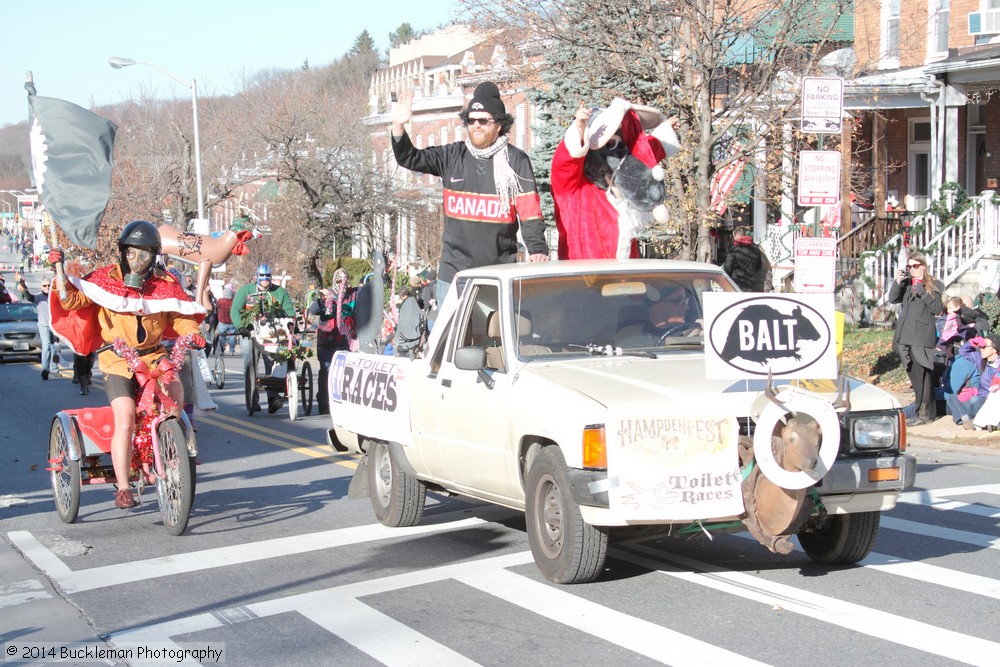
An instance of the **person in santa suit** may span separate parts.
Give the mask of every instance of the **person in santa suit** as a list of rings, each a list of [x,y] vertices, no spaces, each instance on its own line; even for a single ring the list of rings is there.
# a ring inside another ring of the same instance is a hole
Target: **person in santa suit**
[[[593,110],[581,103],[575,114],[575,119],[557,148],[552,164],[551,183],[558,234],[558,258],[563,259],[620,258],[638,257],[636,238],[652,220],[666,222],[664,175],[659,162],[680,150],[676,130],[678,118],[664,119],[659,111],[616,98],[605,110]]]
[[[199,331],[199,325],[206,315],[206,310],[187,295],[180,284],[165,272],[155,267],[155,260],[162,250],[158,229],[151,222],[136,220],[125,226],[118,240],[119,262],[93,271],[85,276],[79,262],[68,262],[65,267],[66,283],[49,302],[52,328],[67,341],[76,354],[87,355],[118,338],[123,339],[147,365],[153,365],[167,355],[161,341],[166,336],[193,335],[192,345],[203,348],[205,341]],[[111,456],[117,484],[116,506],[127,510],[137,504],[130,489],[131,445],[136,409],[135,397],[140,383],[125,359],[109,348],[98,355],[98,364],[105,378],[105,387],[113,413],[115,428],[111,446]],[[177,406],[183,405],[183,392],[179,379],[175,378],[167,387],[167,392]],[[63,251],[54,248],[48,256],[53,266],[63,262]]]

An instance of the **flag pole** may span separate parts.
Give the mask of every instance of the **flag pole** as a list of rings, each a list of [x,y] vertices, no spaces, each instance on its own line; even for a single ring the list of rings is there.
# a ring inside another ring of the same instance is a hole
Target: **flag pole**
[[[57,288],[61,299],[65,299],[67,294],[66,290],[64,269],[63,262],[57,262],[54,267],[56,279]],[[50,234],[50,247],[54,249],[59,247],[59,242],[55,223],[52,217],[46,209],[44,213],[45,219],[45,223],[49,230]]]

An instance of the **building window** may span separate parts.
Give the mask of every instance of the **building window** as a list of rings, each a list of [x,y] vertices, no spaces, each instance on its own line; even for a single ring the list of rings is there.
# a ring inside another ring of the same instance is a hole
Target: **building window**
[[[900,35],[900,0],[885,0],[883,15],[885,16],[884,27],[884,49],[885,57],[898,60],[900,53],[899,45]]]
[[[908,210],[921,210],[927,207],[931,193],[931,185],[932,167],[930,158],[931,148],[931,124],[928,118],[918,118],[909,120],[908,163],[908,191],[905,205]]]
[[[931,52],[939,54],[948,52],[948,41],[950,6],[950,0],[930,0],[930,8],[932,15],[932,19],[930,23],[931,33]]]

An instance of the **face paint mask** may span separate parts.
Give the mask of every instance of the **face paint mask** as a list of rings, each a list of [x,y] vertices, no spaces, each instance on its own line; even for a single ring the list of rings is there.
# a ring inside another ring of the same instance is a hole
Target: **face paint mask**
[[[124,276],[124,282],[127,287],[135,289],[141,289],[143,285],[146,274],[153,262],[154,254],[151,250],[139,247],[127,247],[125,250],[125,260],[130,272]]]

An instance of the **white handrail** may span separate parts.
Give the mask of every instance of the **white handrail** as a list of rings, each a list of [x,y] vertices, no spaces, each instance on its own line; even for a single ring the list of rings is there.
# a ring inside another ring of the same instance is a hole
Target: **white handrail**
[[[951,224],[944,227],[939,218],[927,212],[915,220],[909,242],[910,247],[922,249],[925,253],[930,271],[940,279],[946,289],[988,252],[997,253],[1000,236],[1000,212],[993,200],[994,193],[988,190],[979,197],[972,199],[972,206]],[[897,234],[890,238],[883,247],[875,251],[862,253],[866,279],[865,297],[878,305],[883,305],[894,273],[894,265],[903,246],[903,234]]]

